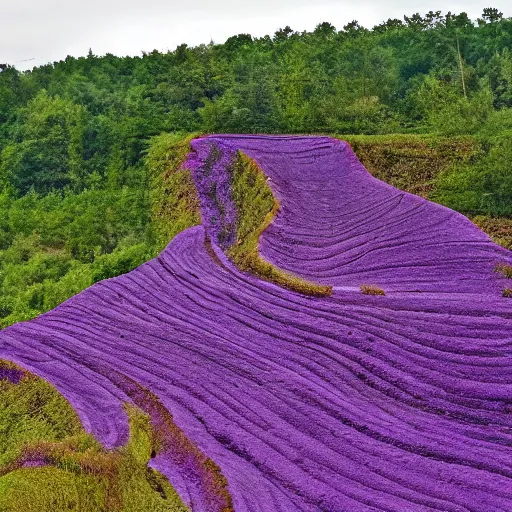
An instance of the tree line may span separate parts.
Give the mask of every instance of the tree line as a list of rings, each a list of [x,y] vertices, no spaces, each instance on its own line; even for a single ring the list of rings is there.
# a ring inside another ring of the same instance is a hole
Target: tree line
[[[450,134],[477,133],[486,123],[509,129],[512,125],[512,18],[505,18],[497,9],[487,8],[476,22],[466,15],[436,12],[389,20],[368,30],[354,20],[339,30],[329,23],[321,23],[311,32],[298,32],[286,27],[260,39],[244,33],[229,38],[224,44],[208,44],[191,48],[183,44],[174,51],[144,53],[138,57],[95,56],[92,51],[85,57],[72,57],[22,73],[10,66],[0,73],[0,184],[24,195],[32,188],[42,193],[67,187],[78,191],[100,181],[122,180],[124,171],[139,164],[149,137],[167,131],[299,133],[351,133],[436,132]]]

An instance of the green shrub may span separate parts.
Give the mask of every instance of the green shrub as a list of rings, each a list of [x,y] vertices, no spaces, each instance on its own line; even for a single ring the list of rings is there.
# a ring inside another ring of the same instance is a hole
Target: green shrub
[[[367,295],[384,296],[386,295],[384,290],[374,285],[361,285],[360,288],[362,294]]]
[[[157,255],[178,232],[200,222],[197,196],[190,172],[181,167],[190,149],[191,135],[167,134],[150,139],[144,167],[130,169],[124,173],[121,186],[116,180],[112,183],[98,175],[99,183],[81,192],[52,192],[44,196],[31,192],[17,200],[6,192],[0,193],[0,206],[3,210],[0,219],[0,328],[29,319],[49,310],[98,281],[126,273]]]
[[[506,135],[488,141],[484,146],[488,146],[488,151],[482,151],[478,157],[472,162],[455,164],[442,173],[436,181],[436,191],[431,197],[436,201],[458,211],[468,214],[508,217],[512,216],[512,135]]]

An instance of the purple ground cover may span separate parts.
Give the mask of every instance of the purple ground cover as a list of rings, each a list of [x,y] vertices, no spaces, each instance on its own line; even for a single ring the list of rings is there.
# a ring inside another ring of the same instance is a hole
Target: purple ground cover
[[[13,384],[18,384],[21,380],[24,374],[24,372],[18,369],[14,368],[0,367],[0,381],[4,380],[9,382]]]
[[[122,277],[101,282],[36,320],[10,327],[0,333],[0,358],[11,360],[49,380],[71,401],[84,423],[108,448],[125,443],[129,426],[121,403],[131,400],[123,379],[132,379],[158,397],[187,437],[220,467],[228,482],[236,512],[323,511],[339,512],[402,511],[496,512],[512,510],[512,301],[500,296],[507,281],[493,270],[498,263],[512,263],[512,254],[492,243],[487,236],[460,214],[397,190],[370,177],[346,143],[323,137],[215,136],[196,141],[191,161],[202,198],[203,218],[210,218],[214,207],[206,200],[195,170],[207,167],[208,145],[217,144],[221,156],[211,168],[229,163],[233,149],[240,149],[261,164],[281,202],[281,212],[261,239],[262,254],[271,262],[306,278],[335,285],[332,298],[307,298],[238,272],[215,246],[216,259],[205,246],[205,225],[214,243],[218,237],[209,221],[178,235],[159,257]],[[151,463],[164,473],[193,510],[212,512],[187,462],[162,452]],[[385,298],[360,294],[361,284],[373,284],[386,290]]]
[[[203,139],[196,139],[191,142],[192,151],[187,159],[186,166],[192,173],[197,188],[200,201],[202,223],[213,242],[225,249],[231,246],[236,240],[236,207],[232,200],[230,187],[231,179],[230,167],[234,164],[237,148],[223,140]]]

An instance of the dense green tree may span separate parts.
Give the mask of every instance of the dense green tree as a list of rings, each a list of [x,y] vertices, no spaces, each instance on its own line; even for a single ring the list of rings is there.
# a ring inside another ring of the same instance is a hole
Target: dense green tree
[[[154,51],[135,57],[96,56],[92,51],[85,57],[74,57],[21,74],[9,67],[0,74],[0,148],[10,146],[4,156],[9,160],[9,174],[15,166],[17,175],[30,174],[39,160],[39,146],[24,135],[22,125],[28,121],[26,110],[44,89],[51,101],[66,101],[83,108],[85,122],[80,173],[104,176],[109,168],[117,168],[119,176],[140,161],[148,138],[163,131],[173,130],[258,131],[313,131],[337,130],[371,133],[395,129],[423,128],[431,125],[421,104],[415,106],[415,91],[424,76],[433,76],[469,97],[490,86],[495,109],[510,108],[510,57],[508,51],[512,46],[512,21],[494,8],[485,8],[481,20],[472,21],[467,14],[435,11],[388,20],[370,30],[353,20],[338,31],[328,22],[319,23],[312,32],[297,32],[287,26],[268,36],[254,39],[250,34],[233,35],[223,44],[200,45],[194,48],[182,44],[172,52],[162,53]],[[84,176],[70,177],[78,172],[78,143],[52,131],[53,139],[48,141],[62,155],[65,147],[75,156],[52,163],[48,155],[42,159],[54,175],[46,184],[33,183],[37,190],[88,183]],[[68,114],[67,127],[74,125]]]
[[[483,12],[482,17],[484,20],[488,20],[491,24],[498,21],[502,19],[503,15],[503,13],[499,12],[498,9],[494,8],[484,8]]]
[[[83,158],[83,141],[87,115],[85,109],[67,100],[58,97],[52,98],[43,90],[21,110],[12,131],[13,135],[12,140],[2,151],[0,171],[4,185],[9,184],[18,193],[25,194],[32,188],[39,192],[48,192],[55,188],[63,188],[68,185],[79,187],[83,182],[84,175]]]

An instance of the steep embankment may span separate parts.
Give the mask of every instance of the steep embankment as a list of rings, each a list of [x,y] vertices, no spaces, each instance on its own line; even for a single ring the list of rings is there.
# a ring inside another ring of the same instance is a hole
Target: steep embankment
[[[196,168],[210,168],[200,149],[217,145],[219,161],[229,166],[229,155],[239,150],[255,160],[269,178],[282,210],[260,238],[261,256],[276,266],[310,281],[334,286],[333,296],[313,299],[240,272],[223,253],[237,237],[220,229],[233,224],[229,196],[200,194],[203,223],[178,235],[159,257],[127,275],[98,284],[36,320],[0,332],[0,358],[9,359],[50,380],[74,406],[85,426],[109,448],[127,442],[128,422],[123,403],[145,404],[156,428],[167,437],[150,465],[164,473],[193,510],[280,511],[508,511],[512,506],[512,363],[510,359],[512,302],[501,295],[508,281],[495,265],[512,264],[511,253],[494,244],[462,215],[397,190],[369,176],[346,143],[327,138],[218,136],[194,141]],[[379,285],[388,296],[372,297],[359,293],[360,285]],[[212,215],[210,199],[222,218]]]
[[[373,176],[398,188],[452,208],[466,215],[497,243],[512,250],[512,218],[503,215],[504,205],[500,205],[500,190],[504,185],[504,179],[499,177],[501,171],[492,160],[493,154],[498,153],[502,162],[507,162],[507,157],[500,149],[500,144],[506,144],[506,137],[501,141],[484,141],[471,137],[440,137],[432,135],[403,135],[396,134],[371,136],[351,135],[345,137],[363,164]],[[477,203],[480,207],[475,210]]]

